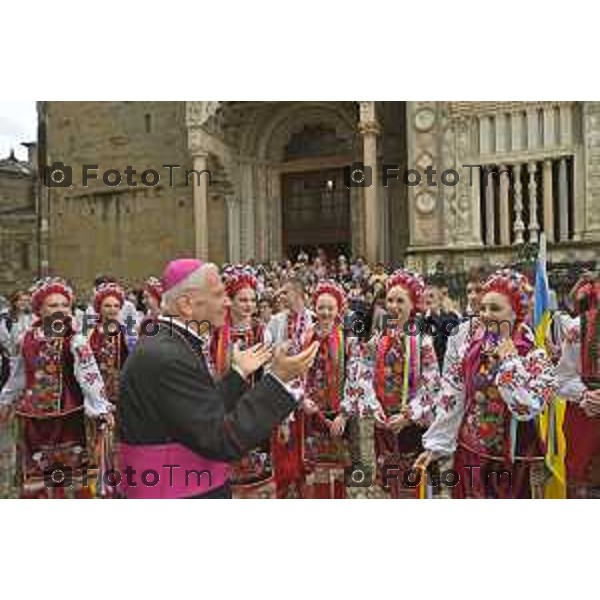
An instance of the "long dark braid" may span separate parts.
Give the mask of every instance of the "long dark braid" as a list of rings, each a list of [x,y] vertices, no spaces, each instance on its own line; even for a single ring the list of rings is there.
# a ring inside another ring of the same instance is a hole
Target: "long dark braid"
[[[8,380],[10,373],[10,357],[7,349],[0,343],[0,392]]]

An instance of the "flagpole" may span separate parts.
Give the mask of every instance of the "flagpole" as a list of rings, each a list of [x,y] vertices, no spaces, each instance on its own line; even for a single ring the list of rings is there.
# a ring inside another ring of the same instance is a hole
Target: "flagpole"
[[[541,232],[539,239],[539,259],[542,263],[544,273],[547,273],[546,266],[547,268],[547,247],[546,236],[545,232]]]
[[[530,474],[530,481],[534,497],[558,498],[566,498],[564,463],[564,452],[559,445],[558,438],[562,429],[562,420],[564,416],[564,400],[555,397],[546,407],[540,418],[539,425],[544,424],[542,435],[546,443],[546,452],[545,461],[537,464]],[[539,238],[539,250],[536,268],[536,276],[534,300],[537,306],[534,305],[534,325],[537,347],[546,348],[546,330],[549,324],[549,284],[547,272],[547,245],[546,234],[542,232]],[[543,467],[544,462],[552,476],[550,480],[546,482],[544,493],[541,494]]]

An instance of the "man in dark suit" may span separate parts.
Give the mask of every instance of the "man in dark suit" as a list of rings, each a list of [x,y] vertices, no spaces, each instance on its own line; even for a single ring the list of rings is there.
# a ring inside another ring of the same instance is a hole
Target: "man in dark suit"
[[[461,321],[460,316],[455,312],[451,310],[446,310],[443,304],[442,292],[440,288],[437,284],[433,283],[427,287],[425,294],[425,305],[426,311],[424,317],[425,327],[425,331],[433,336],[434,347],[440,370],[442,372],[449,337],[455,334]]]
[[[163,312],[155,329],[140,342],[126,363],[122,373],[118,411],[120,438],[120,487],[128,498],[231,498],[228,476],[228,463],[237,459],[269,437],[271,430],[294,410],[296,403],[285,384],[305,373],[313,362],[318,347],[316,343],[297,356],[288,356],[285,346],[276,348],[274,355],[269,348],[259,345],[244,352],[235,351],[231,373],[217,383],[212,378],[207,331],[223,324],[228,301],[216,266],[193,259],[182,259],[170,262],[163,275]],[[269,372],[251,390],[247,386],[247,377],[272,358]]]

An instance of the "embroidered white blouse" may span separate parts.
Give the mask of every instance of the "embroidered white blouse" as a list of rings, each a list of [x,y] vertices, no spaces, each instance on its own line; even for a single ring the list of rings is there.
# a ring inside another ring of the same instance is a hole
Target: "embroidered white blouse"
[[[70,347],[74,361],[74,375],[83,393],[85,414],[90,417],[97,417],[111,411],[111,405],[106,395],[102,378],[87,338],[81,334],[76,334],[72,337]],[[0,404],[11,404],[15,402],[26,388],[25,368],[25,361],[20,350],[22,340],[22,336],[18,343],[19,351],[11,367],[11,373],[8,381],[0,396]],[[41,329],[35,328],[35,335],[44,337]]]

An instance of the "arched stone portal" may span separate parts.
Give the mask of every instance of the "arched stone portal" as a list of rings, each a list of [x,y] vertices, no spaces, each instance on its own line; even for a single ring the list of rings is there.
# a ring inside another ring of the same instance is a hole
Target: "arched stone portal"
[[[220,220],[211,199],[211,191],[201,187],[195,191],[196,247],[198,254],[213,260],[233,262],[252,257],[261,260],[280,260],[287,255],[294,256],[301,246],[308,251],[321,245],[332,253],[341,251],[355,255],[365,254],[371,259],[391,259],[390,249],[398,250],[388,234],[398,216],[389,207],[389,190],[349,188],[344,183],[344,168],[356,161],[364,160],[367,147],[376,149],[372,159],[376,170],[383,159],[383,142],[377,152],[377,139],[373,137],[373,129],[365,128],[363,104],[397,104],[402,127],[404,103],[315,102],[189,102],[187,109],[188,143],[196,169],[206,168],[214,154],[225,169],[225,177],[232,185],[232,192],[217,207],[222,211]],[[209,222],[210,214],[213,220],[227,222],[227,236],[219,235]],[[219,243],[210,240],[211,235],[219,237]],[[367,137],[376,144],[367,145]]]

